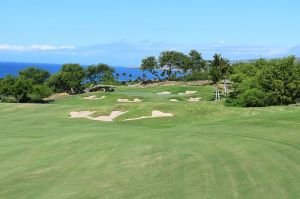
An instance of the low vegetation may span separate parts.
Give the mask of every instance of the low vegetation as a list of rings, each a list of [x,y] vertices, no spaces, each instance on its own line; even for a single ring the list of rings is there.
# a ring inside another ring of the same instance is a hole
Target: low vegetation
[[[286,105],[299,102],[300,98],[300,63],[296,61],[295,57],[290,57],[286,58],[268,61],[264,60],[260,60],[250,63],[239,63],[233,66],[233,73],[230,78],[234,82],[228,100],[228,102],[234,105],[248,107],[250,107],[280,105]]]

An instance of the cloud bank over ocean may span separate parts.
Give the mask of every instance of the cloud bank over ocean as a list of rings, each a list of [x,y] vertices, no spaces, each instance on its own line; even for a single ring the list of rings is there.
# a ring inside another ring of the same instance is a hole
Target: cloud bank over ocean
[[[0,50],[15,51],[28,51],[43,50],[41,51],[48,50],[56,50],[69,49],[73,49],[76,47],[72,46],[63,46],[45,45],[31,45],[27,46],[21,45],[14,45],[4,44],[0,44]]]
[[[139,66],[141,59],[147,56],[158,56],[161,51],[168,50],[175,50],[187,53],[190,49],[195,49],[201,52],[204,58],[209,59],[213,56],[214,53],[220,53],[231,60],[237,60],[263,58],[275,58],[290,55],[300,56],[300,45],[292,47],[277,45],[252,45],[234,44],[224,41],[208,44],[173,44],[165,42],[158,42],[142,41],[136,42],[120,41],[110,43],[79,47],[71,45],[64,45],[60,46],[50,45],[27,45],[29,46],[18,45],[0,44],[0,61],[40,62],[47,63],[55,63],[76,62],[84,64],[98,63],[100,62],[107,63],[111,65],[128,66]]]

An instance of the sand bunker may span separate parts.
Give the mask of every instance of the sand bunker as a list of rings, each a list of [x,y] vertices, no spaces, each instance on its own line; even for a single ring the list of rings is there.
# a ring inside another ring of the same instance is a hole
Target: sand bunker
[[[171,99],[169,101],[176,102],[180,101],[176,99]]]
[[[132,100],[126,99],[119,99],[116,101],[123,103],[131,103],[138,102],[142,102],[142,100],[137,98],[135,98],[135,99],[131,101]]]
[[[70,114],[69,112],[70,118],[89,118],[91,114],[92,115],[94,112],[95,114],[95,111],[91,112],[92,111],[81,111],[79,112],[70,112]]]
[[[188,90],[184,93],[179,93],[179,95],[188,95],[196,93],[198,91],[190,91]]]
[[[99,121],[105,121],[110,122],[114,120],[116,118],[128,112],[116,111],[112,111],[110,115],[108,116],[104,116],[92,117],[90,116],[96,112],[94,111],[82,111],[78,112],[69,112],[70,118],[84,118]]]
[[[187,99],[187,101],[194,102],[199,102],[201,98],[197,97],[198,98],[194,98],[190,97],[192,98]]]
[[[117,111],[112,111],[110,115],[108,116],[100,116],[93,118],[92,119],[92,120],[103,121],[112,121],[116,118],[128,112],[126,111],[127,112]]]
[[[99,98],[98,98],[94,95],[90,96],[88,96],[81,99],[92,100],[98,100],[99,99],[100,100],[105,98],[107,96],[103,96]]]
[[[124,121],[138,120],[143,119],[153,118],[166,117],[173,117],[173,114],[171,113],[165,113],[160,111],[154,110],[153,112],[152,110],[152,115],[150,116],[144,116],[136,118],[125,119]]]
[[[171,94],[171,92],[165,91],[163,92],[158,93],[156,94],[163,95],[167,95]]]

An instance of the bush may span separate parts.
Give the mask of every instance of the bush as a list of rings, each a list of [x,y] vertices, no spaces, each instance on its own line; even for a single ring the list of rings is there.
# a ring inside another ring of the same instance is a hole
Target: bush
[[[30,97],[31,102],[42,102],[44,98],[45,98],[51,95],[52,93],[52,88],[51,90],[48,86],[44,85],[34,85],[31,92],[28,95],[29,99]]]
[[[244,107],[261,107],[265,105],[266,104],[265,93],[258,89],[249,89],[251,90],[247,90],[240,95],[238,100],[236,101],[236,105],[238,105]]]
[[[29,67],[20,71],[19,74],[21,76],[25,79],[30,80],[35,84],[44,84],[50,76],[50,73],[47,71],[39,68],[33,67]]]
[[[55,91],[58,92],[65,92],[73,94],[81,93],[83,90],[83,84],[85,76],[85,72],[83,67],[82,67],[78,64],[64,64],[61,69],[58,73],[53,75],[49,78],[48,85],[50,87]]]
[[[269,61],[263,60],[259,60],[253,63],[243,63],[237,64],[234,68],[234,72],[230,79],[234,82],[232,90],[227,101],[239,106],[260,106],[281,105],[285,105],[297,102],[300,97],[300,64],[296,62],[295,57],[287,57],[287,58]]]
[[[14,103],[41,102],[43,98],[48,97],[51,93],[51,89],[45,85],[42,85],[34,84],[34,82],[30,80],[26,79],[22,76],[16,77],[11,76],[7,76],[1,80],[0,83],[0,100],[3,102]]]

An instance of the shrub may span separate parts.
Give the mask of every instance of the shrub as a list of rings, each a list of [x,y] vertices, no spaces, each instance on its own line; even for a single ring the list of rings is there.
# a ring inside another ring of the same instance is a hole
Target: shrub
[[[268,61],[264,60],[259,60],[253,63],[245,63],[237,64],[234,68],[234,72],[230,79],[234,82],[232,87],[232,91],[229,96],[228,102],[241,106],[260,106],[281,105],[285,105],[297,102],[300,97],[300,64],[296,62],[295,57],[287,57],[287,58]]]

